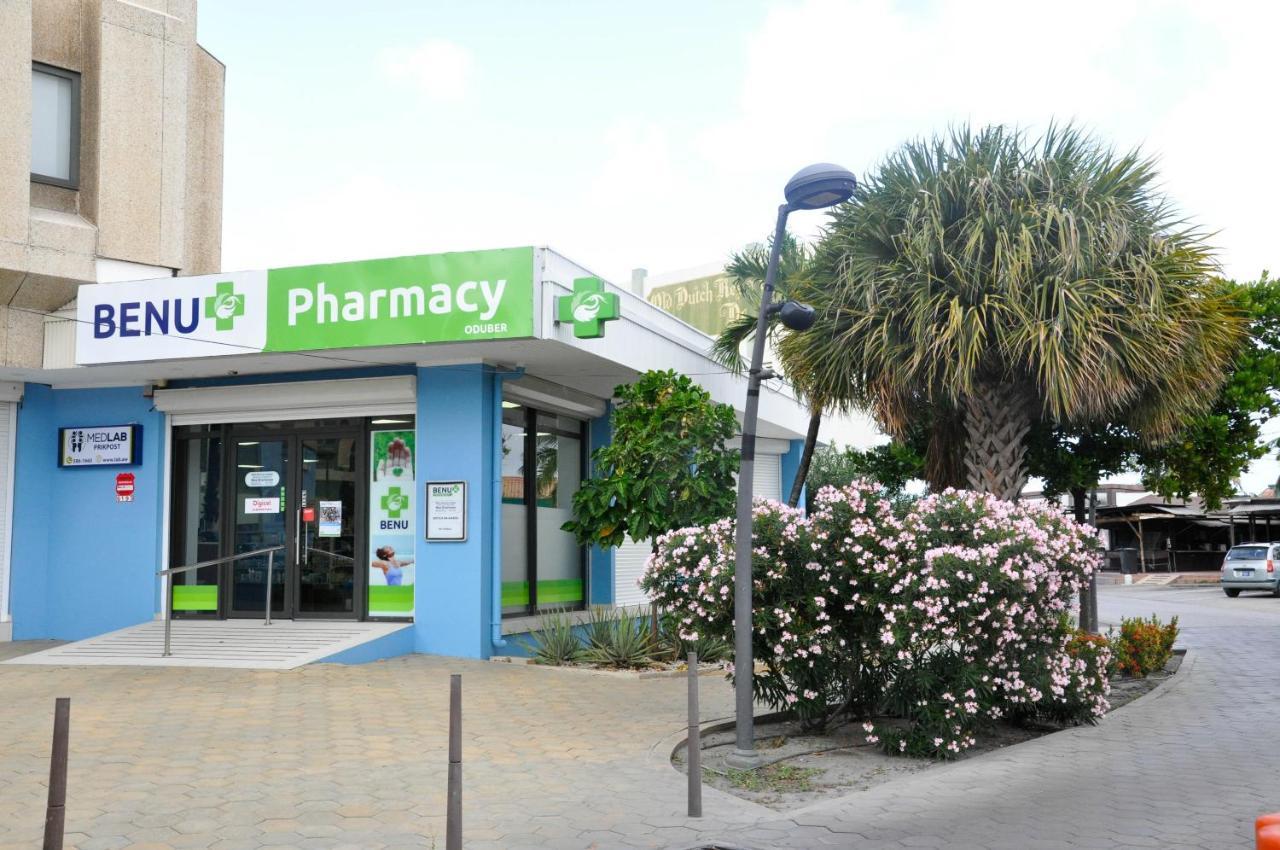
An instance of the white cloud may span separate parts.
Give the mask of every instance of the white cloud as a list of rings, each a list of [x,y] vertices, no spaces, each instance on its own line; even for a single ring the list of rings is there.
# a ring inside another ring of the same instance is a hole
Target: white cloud
[[[463,46],[442,39],[430,39],[414,47],[394,47],[383,50],[379,56],[381,69],[391,78],[412,83],[430,99],[442,102],[459,102],[467,95],[474,62],[471,52]]]
[[[695,148],[710,172],[702,178],[763,179],[768,165],[785,171],[815,160],[833,160],[862,174],[905,138],[943,131],[950,123],[1004,123],[1039,132],[1052,120],[1074,120],[1121,148],[1137,145],[1160,159],[1164,190],[1185,213],[1215,236],[1225,272],[1240,279],[1253,279],[1263,267],[1277,268],[1273,237],[1280,220],[1272,200],[1280,191],[1280,170],[1269,168],[1268,146],[1280,128],[1280,114],[1268,108],[1278,79],[1268,40],[1280,25],[1280,6],[1243,1],[1208,4],[1179,0],[1080,0],[1066,7],[1013,0],[908,5],[892,0],[806,0],[775,5],[742,44],[745,66],[735,112],[695,134]]]

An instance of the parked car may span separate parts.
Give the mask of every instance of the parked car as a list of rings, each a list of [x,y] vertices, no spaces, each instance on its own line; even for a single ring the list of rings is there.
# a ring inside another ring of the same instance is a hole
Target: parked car
[[[1275,567],[1280,558],[1280,543],[1247,543],[1234,546],[1228,551],[1221,570],[1221,586],[1227,596],[1235,598],[1244,590],[1269,590],[1273,595],[1280,596],[1280,572]]]

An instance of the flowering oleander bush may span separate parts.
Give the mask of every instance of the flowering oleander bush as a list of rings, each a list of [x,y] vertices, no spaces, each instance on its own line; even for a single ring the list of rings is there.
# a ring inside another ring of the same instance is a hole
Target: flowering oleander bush
[[[1093,721],[1107,710],[1109,645],[1076,637],[1066,617],[1072,598],[1097,564],[1099,553],[1095,534],[1052,508],[1000,501],[984,494],[949,490],[920,500],[899,513],[868,483],[857,482],[843,489],[822,488],[809,516],[775,502],[758,501],[755,506],[754,648],[761,671],[755,679],[758,697],[777,708],[790,707],[807,726],[820,727],[838,713],[864,718],[867,740],[894,752],[951,758],[974,744],[984,724],[999,718],[1024,720],[1040,716],[1066,722]],[[724,519],[708,526],[678,530],[663,536],[641,582],[653,599],[677,619],[685,640],[708,634],[729,641],[733,625],[733,521]]]
[[[1154,615],[1148,620],[1140,617],[1122,619],[1120,633],[1111,639],[1115,669],[1122,674],[1138,678],[1144,678],[1151,673],[1163,669],[1170,659],[1179,630],[1177,616],[1173,617],[1169,623],[1164,624]]]

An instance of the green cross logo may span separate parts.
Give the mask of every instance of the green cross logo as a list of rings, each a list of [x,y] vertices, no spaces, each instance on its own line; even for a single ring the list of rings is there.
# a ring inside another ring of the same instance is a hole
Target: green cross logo
[[[224,281],[216,284],[214,295],[205,299],[204,304],[204,317],[215,320],[215,326],[218,331],[233,330],[236,318],[244,315],[244,303],[243,296],[235,292],[234,281]]]
[[[578,278],[573,281],[573,296],[561,296],[557,302],[557,322],[573,323],[575,336],[584,339],[604,337],[604,323],[620,317],[619,297],[613,293],[606,292],[602,281],[597,278]]]
[[[393,486],[380,498],[380,505],[390,519],[398,519],[402,511],[408,510],[409,505],[409,497],[407,493],[402,492],[398,486]]]

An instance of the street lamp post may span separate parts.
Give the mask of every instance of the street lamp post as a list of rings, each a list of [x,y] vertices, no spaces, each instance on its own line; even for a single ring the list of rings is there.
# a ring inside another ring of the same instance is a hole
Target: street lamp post
[[[784,188],[785,203],[780,205],[760,303],[748,377],[748,385],[741,440],[741,462],[738,481],[737,516],[735,547],[735,653],[736,743],[727,761],[734,768],[751,769],[760,765],[760,758],[754,747],[753,686],[752,546],[753,530],[752,497],[757,418],[761,382],[776,376],[762,367],[768,324],[775,315],[791,330],[804,330],[812,326],[815,316],[812,308],[794,301],[773,303],[773,292],[788,215],[792,210],[810,210],[830,207],[849,199],[856,187],[855,175],[840,166],[823,163],[809,166],[796,173]]]

